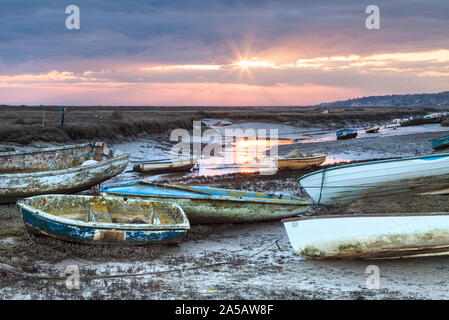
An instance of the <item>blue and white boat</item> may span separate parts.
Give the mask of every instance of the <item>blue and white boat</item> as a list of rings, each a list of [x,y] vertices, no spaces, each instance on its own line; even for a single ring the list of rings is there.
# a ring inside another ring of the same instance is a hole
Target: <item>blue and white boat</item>
[[[444,148],[449,147],[449,136],[447,136],[437,139],[430,140],[431,145],[433,149],[440,149]]]
[[[291,195],[281,194],[270,194],[262,192],[255,192],[198,186],[152,184],[143,182],[130,183],[132,184],[107,187],[101,190],[104,197],[136,198],[167,202],[176,204],[182,207],[188,218],[191,223],[234,223],[273,220],[278,220],[282,218],[290,217],[302,214],[311,208],[312,203]]]
[[[400,193],[420,193],[444,189],[449,187],[449,153],[444,154],[422,155],[424,156],[366,162],[333,167],[313,172],[303,176],[298,179],[300,186],[305,189],[315,202],[319,204],[329,205],[337,203],[342,203],[365,197],[378,196],[385,196]]]
[[[353,129],[344,128],[346,129],[341,129],[336,131],[336,132],[337,139],[348,139],[355,138],[357,135],[357,131]]]
[[[133,245],[155,243],[178,243],[183,241],[190,226],[188,219],[182,209],[177,205],[138,199],[140,200],[107,199],[99,197],[76,195],[42,195],[24,199],[17,202],[21,210],[23,222],[27,231],[34,234],[50,236],[61,240],[89,244],[110,244]]]

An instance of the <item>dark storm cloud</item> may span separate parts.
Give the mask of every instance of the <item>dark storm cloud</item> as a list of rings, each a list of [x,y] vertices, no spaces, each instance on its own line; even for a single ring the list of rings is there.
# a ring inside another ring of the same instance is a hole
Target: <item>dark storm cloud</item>
[[[279,47],[294,52],[298,58],[306,56],[357,53],[371,53],[384,50],[412,51],[437,47],[449,47],[447,32],[449,25],[449,2],[436,0],[424,1],[399,0],[395,1],[308,1],[288,0],[284,1],[200,0],[191,1],[185,0],[164,1],[160,0],[95,0],[51,1],[10,0],[2,2],[0,13],[0,62],[9,67],[37,60],[42,65],[49,61],[54,64],[63,64],[73,58],[118,59],[159,63],[226,63],[235,58],[235,49],[257,55],[274,47]],[[364,26],[365,9],[368,4],[377,4],[381,9],[381,32],[367,32]],[[71,4],[79,5],[81,12],[81,30],[69,31],[65,29],[65,7]]]

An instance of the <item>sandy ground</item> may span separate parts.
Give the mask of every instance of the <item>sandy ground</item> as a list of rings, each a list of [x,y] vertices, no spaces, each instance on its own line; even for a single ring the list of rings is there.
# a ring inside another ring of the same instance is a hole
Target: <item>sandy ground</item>
[[[5,299],[131,299],[139,298],[154,299],[449,299],[446,283],[449,274],[449,257],[438,257],[392,260],[318,261],[302,258],[292,250],[283,226],[279,221],[249,224],[193,225],[185,242],[175,246],[108,247],[71,244],[48,238],[31,236],[25,233],[18,210],[15,206],[0,206],[0,298]],[[386,137],[382,137],[281,146],[279,153],[284,154],[297,147],[304,152],[348,153],[369,152],[380,158],[392,157],[398,152],[408,155],[432,153],[427,141],[434,137],[449,134],[440,132]],[[417,196],[359,200],[343,207],[336,207],[310,212],[310,214],[446,211],[449,204],[449,196]],[[236,174],[216,177],[204,177],[176,178],[168,181],[195,184],[204,184],[220,187],[299,194],[296,179],[313,168],[299,172],[280,172],[273,176]],[[67,289],[65,281],[69,275],[65,273],[67,266],[76,266],[80,271],[80,288]],[[369,275],[366,270],[369,265],[377,265],[380,273],[380,285],[378,289],[368,288],[366,282]]]

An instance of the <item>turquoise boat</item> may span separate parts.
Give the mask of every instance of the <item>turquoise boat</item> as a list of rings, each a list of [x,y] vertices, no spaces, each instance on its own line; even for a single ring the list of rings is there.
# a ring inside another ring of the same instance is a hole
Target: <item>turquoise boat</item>
[[[235,223],[261,221],[276,220],[283,218],[295,216],[302,214],[311,207],[312,203],[304,200],[298,197],[283,194],[279,195],[265,193],[197,186],[171,185],[153,184],[140,181],[131,184],[107,187],[101,190],[104,197],[120,197],[124,199],[138,198],[171,203],[176,204],[182,207],[188,218],[191,223]]]
[[[351,139],[356,137],[357,135],[357,131],[353,129],[349,129],[345,128],[346,129],[341,129],[336,131],[337,140],[338,139]]]
[[[101,197],[74,195],[42,195],[24,199],[17,202],[22,214],[22,218],[27,231],[34,234],[50,236],[62,240],[73,242],[89,244],[108,244],[137,245],[155,243],[178,243],[183,241],[190,226],[188,219],[182,209],[177,205],[144,200],[124,200],[119,198],[107,199]]]
[[[444,148],[449,147],[449,136],[447,136],[437,139],[430,140],[431,145],[433,149],[440,149]]]

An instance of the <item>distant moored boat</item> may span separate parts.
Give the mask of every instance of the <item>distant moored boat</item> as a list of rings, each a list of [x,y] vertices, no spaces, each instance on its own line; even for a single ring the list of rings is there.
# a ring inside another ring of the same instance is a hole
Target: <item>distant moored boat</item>
[[[357,131],[353,129],[349,129],[345,128],[346,129],[341,129],[336,132],[337,139],[348,139],[355,138],[357,135]]]
[[[370,127],[365,130],[366,133],[375,133],[379,131],[380,127],[379,125],[375,125],[375,126]]]
[[[133,171],[149,174],[167,173],[172,172],[177,172],[188,171],[194,167],[195,163],[194,159],[190,158],[181,158],[177,159],[164,159],[147,161],[143,161],[133,162]]]

